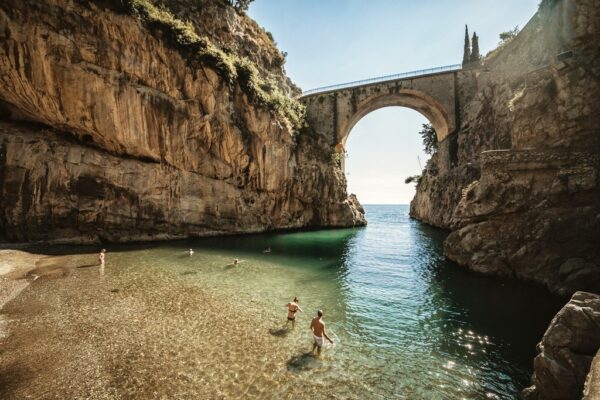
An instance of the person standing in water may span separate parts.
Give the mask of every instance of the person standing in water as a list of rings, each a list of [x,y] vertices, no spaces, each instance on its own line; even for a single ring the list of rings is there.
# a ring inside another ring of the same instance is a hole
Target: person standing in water
[[[99,254],[98,257],[100,266],[103,267],[104,267],[105,261],[105,257],[106,249],[102,249]]]
[[[290,302],[285,305],[286,308],[287,306],[288,312],[286,326],[288,325],[291,320],[293,329],[295,326],[295,322],[296,314],[298,311],[303,312],[299,305],[299,301],[297,297],[294,297],[293,301]]]
[[[318,310],[316,317],[312,319],[310,327],[312,331],[314,340],[313,344],[312,353],[316,349],[319,356],[321,353],[321,349],[323,345],[323,338],[326,338],[332,345],[334,341],[330,339],[326,333],[325,328],[325,324],[322,320],[323,312],[322,310]]]
[[[188,251],[189,256],[192,256],[194,253],[193,249],[190,248]]]

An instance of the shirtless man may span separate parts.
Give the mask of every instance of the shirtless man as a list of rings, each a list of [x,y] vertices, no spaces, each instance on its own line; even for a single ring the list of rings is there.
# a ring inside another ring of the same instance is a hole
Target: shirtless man
[[[323,343],[323,337],[325,337],[332,345],[334,341],[329,338],[325,331],[325,324],[322,320],[323,313],[322,310],[318,310],[317,317],[313,318],[310,326],[313,333],[313,337],[314,341],[312,350],[313,354],[316,347],[319,356],[321,354],[321,350]]]
[[[287,321],[286,326],[288,325],[291,320],[292,324],[292,330],[295,326],[295,322],[296,312],[301,311],[299,312],[303,312],[299,305],[298,306],[299,301],[297,297],[294,297],[293,301],[289,302],[285,306],[288,310]]]

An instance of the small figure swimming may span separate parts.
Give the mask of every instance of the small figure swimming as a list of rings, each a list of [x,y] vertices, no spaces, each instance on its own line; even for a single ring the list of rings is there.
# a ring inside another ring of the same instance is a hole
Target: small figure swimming
[[[232,262],[233,263],[228,264],[228,266],[238,265],[239,264],[245,261],[246,260],[239,260],[238,258],[234,258]]]
[[[268,249],[263,250],[263,253],[271,253],[271,247],[266,248]]]
[[[190,248],[188,251],[189,256],[192,256],[194,253],[193,249]]]

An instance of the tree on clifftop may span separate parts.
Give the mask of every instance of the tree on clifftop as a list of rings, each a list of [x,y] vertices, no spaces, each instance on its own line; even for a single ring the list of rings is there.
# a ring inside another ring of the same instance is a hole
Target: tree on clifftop
[[[471,55],[470,59],[471,63],[479,63],[481,58],[480,51],[479,53],[478,37],[476,33],[476,32],[473,33],[472,42],[472,46]]]
[[[245,12],[248,10],[250,3],[255,0],[227,0],[229,4],[229,5],[233,6],[236,10],[241,12]]]
[[[438,147],[437,135],[435,130],[430,123],[422,124],[422,129],[419,133],[423,139],[424,149],[425,153],[429,154],[433,154],[437,151]]]
[[[499,44],[501,46],[506,44],[516,37],[519,32],[519,28],[520,27],[516,26],[511,30],[509,30],[505,32],[500,33],[499,36],[501,40]]]
[[[469,26],[465,25],[465,32],[464,47],[464,51],[462,65],[464,66],[468,64],[471,60],[471,49],[469,35],[468,31],[468,27]]]

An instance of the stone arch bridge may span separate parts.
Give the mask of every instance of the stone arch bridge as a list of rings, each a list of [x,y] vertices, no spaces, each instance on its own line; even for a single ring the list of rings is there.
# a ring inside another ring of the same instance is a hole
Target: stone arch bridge
[[[413,109],[425,116],[436,130],[439,143],[443,141],[460,128],[457,74],[461,69],[461,65],[451,65],[426,70],[416,71],[313,89],[303,93],[300,100],[307,106],[307,120],[314,131],[330,140],[337,152],[343,152],[348,135],[357,122],[367,114],[380,108],[391,106],[401,106]]]

